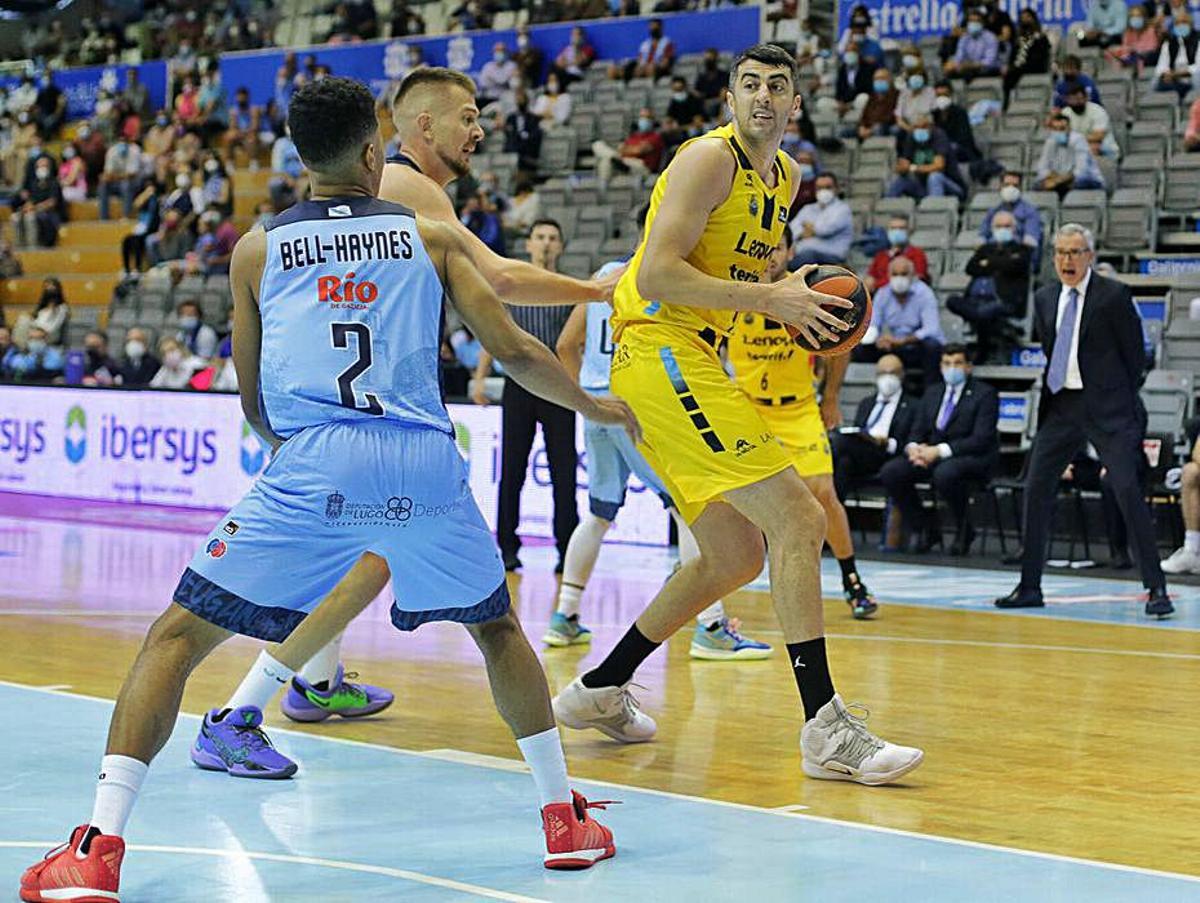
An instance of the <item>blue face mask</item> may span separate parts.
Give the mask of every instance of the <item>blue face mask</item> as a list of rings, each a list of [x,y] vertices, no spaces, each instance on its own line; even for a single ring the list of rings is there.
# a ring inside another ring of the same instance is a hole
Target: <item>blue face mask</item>
[[[967,28],[968,31],[971,35],[976,36],[982,32],[983,28],[982,24],[978,22],[969,22]]]
[[[875,80],[873,84],[874,91],[881,94],[885,93],[890,89],[890,84],[888,81],[880,80]]]
[[[922,89],[925,85],[925,79],[923,75],[915,74],[908,77],[908,84],[911,90],[918,91]]]
[[[844,61],[847,66],[852,68],[858,65],[859,59],[859,55],[855,52],[847,52],[844,56]]]
[[[1191,25],[1181,24],[1173,27],[1173,33],[1177,38],[1184,39],[1190,35],[1191,31]]]
[[[996,227],[992,232],[994,241],[1001,244],[1013,241],[1013,229],[1006,227]]]
[[[902,246],[906,244],[908,240],[908,234],[906,229],[897,228],[887,229],[887,234],[889,242],[895,246]]]
[[[1054,136],[1057,143],[1062,146],[1066,146],[1069,143],[1070,135],[1069,131],[1056,131]]]
[[[960,367],[952,367],[942,366],[941,371],[944,382],[949,386],[958,386],[966,382],[967,376],[965,370]]]
[[[813,179],[815,175],[815,168],[810,164],[802,163],[799,166],[802,181],[807,181]]]
[[[929,142],[931,136],[929,129],[917,128],[912,133],[914,141],[919,144],[923,144]]]

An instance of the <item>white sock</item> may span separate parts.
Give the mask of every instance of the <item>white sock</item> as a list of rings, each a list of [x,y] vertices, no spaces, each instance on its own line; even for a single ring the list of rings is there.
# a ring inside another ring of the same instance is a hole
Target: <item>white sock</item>
[[[679,546],[679,556],[681,564],[685,564],[700,557],[700,550],[693,534],[676,509],[672,508],[670,512],[677,528]],[[722,601],[718,599],[697,616],[697,622],[706,628],[725,617],[725,612]]]
[[[148,764],[131,757],[119,755],[105,755],[102,760],[93,809],[89,824],[99,829],[102,834],[122,836],[148,769]]]
[[[581,521],[572,534],[564,558],[564,567],[558,602],[558,611],[568,617],[578,614],[580,599],[594,569],[601,547],[603,538],[612,523],[589,512]]]
[[[1185,530],[1185,548],[1194,554],[1200,554],[1200,530]]]
[[[288,683],[294,674],[292,670],[272,657],[266,650],[262,650],[255,663],[243,679],[224,707],[231,710],[244,706],[253,706],[263,710],[277,691]]]
[[[517,744],[526,762],[530,766],[543,808],[551,803],[571,801],[571,795],[560,735],[557,727],[553,727],[540,733],[517,739]]]
[[[340,649],[342,634],[339,634],[309,660],[299,672],[301,677],[310,684],[317,684],[326,681],[328,686],[331,690],[340,661]]]

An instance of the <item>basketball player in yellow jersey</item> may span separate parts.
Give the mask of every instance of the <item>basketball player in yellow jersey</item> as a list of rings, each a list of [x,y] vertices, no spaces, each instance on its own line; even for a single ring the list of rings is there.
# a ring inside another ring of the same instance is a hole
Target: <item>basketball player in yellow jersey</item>
[[[818,406],[814,383],[813,357],[789,336],[782,323],[748,310],[738,316],[726,351],[738,385],[791,458],[793,465],[826,513],[826,540],[841,567],[845,597],[855,619],[866,619],[879,608],[857,572],[853,541],[846,513],[833,486],[833,465],[827,428],[836,424],[837,396],[850,355],[827,357],[824,402]],[[764,280],[772,284],[786,277],[794,239],[788,226],[772,253]]]
[[[922,751],[888,743],[870,733],[862,720],[851,715],[835,691],[826,658],[819,562],[826,516],[754,404],[728,379],[715,349],[720,338],[728,335],[737,311],[750,311],[796,326],[806,340],[846,330],[845,324],[820,306],[844,309],[849,303],[813,292],[802,280],[809,267],[776,283],[760,283],[798,185],[798,165],[779,150],[786,122],[799,111],[797,62],[781,48],[760,44],[742,53],[732,67],[727,98],[731,123],[685,144],[653,188],[645,238],[614,292],[614,340],[611,391],[627,401],[643,426],[644,442],[638,446],[690,524],[702,554],[676,572],[604,661],[562,690],[553,703],[561,724],[576,728],[593,727],[625,743],[652,739],[657,726],[627,690],[636,669],[655,649],[707,605],[755,578],[769,550],[772,597],[806,715],[801,735],[802,770],[811,777],[879,784],[893,781],[920,765]]]

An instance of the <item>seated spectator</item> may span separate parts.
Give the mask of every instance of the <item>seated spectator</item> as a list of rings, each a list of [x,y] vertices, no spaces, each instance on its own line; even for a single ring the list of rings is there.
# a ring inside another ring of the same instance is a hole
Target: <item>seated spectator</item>
[[[147,333],[142,328],[134,327],[127,332],[124,348],[124,354],[118,373],[120,384],[127,388],[142,388],[148,386],[160,367],[160,361],[149,349],[149,341]]]
[[[1157,63],[1160,49],[1161,39],[1158,31],[1151,22],[1152,15],[1145,5],[1134,5],[1129,9],[1128,25],[1123,34],[1120,43],[1107,49],[1104,55],[1117,67],[1134,68],[1139,77],[1145,65]]]
[[[668,105],[667,114],[681,124],[690,125],[698,119],[703,120],[704,116],[703,102],[700,97],[689,91],[686,80],[679,76],[673,76],[671,80],[671,99]]]
[[[504,227],[511,233],[528,234],[533,224],[541,217],[541,198],[533,179],[529,173],[517,173],[514,182],[514,193],[502,217]]]
[[[926,74],[923,68],[916,68],[906,74],[903,85],[900,89],[895,111],[895,120],[897,128],[904,133],[910,132],[919,118],[929,118],[933,113],[936,96],[934,88],[928,84]]]
[[[543,129],[566,126],[573,108],[573,103],[571,95],[562,90],[561,83],[558,76],[552,73],[547,79],[544,92],[539,95],[534,103],[532,112],[540,118]]]
[[[1052,114],[1059,112],[1066,104],[1066,91],[1068,87],[1076,83],[1082,84],[1088,90],[1088,100],[1099,104],[1103,103],[1094,80],[1082,72],[1082,62],[1078,56],[1068,55],[1063,61],[1059,79],[1055,82],[1051,105]]]
[[[1016,231],[1016,220],[1012,213],[1000,209],[991,219],[991,235],[987,242],[976,249],[966,267],[967,274],[972,277],[965,294],[951,296],[947,301],[947,308],[973,325],[978,337],[974,358],[975,363],[986,363],[1002,342],[1001,352],[1005,352],[1015,345],[1018,335],[1015,322],[1023,317],[1027,306],[1032,269],[1032,249],[1020,241]],[[999,362],[1007,363],[1007,355],[1002,353]]]
[[[23,314],[18,320],[14,329],[14,340],[19,344],[25,344],[32,329],[41,330],[49,345],[56,346],[63,344],[67,325],[70,318],[70,307],[65,298],[61,283],[57,277],[50,276],[43,279],[41,294],[33,315]]]
[[[862,341],[852,352],[852,360],[872,363],[884,354],[891,353],[900,356],[908,370],[921,370],[927,383],[933,378],[945,342],[940,323],[937,297],[929,286],[915,277],[915,265],[906,256],[895,256],[889,264],[889,281],[875,292],[870,323]]]
[[[808,152],[815,163],[817,155],[817,148],[811,139],[804,134],[804,130],[800,121],[793,119],[788,121],[781,144],[781,149],[795,159],[801,152]]]
[[[129,113],[144,122],[150,118],[152,111],[151,101],[148,88],[141,82],[137,67],[130,67],[126,72],[126,83],[121,95],[120,100]]]
[[[177,308],[179,330],[174,338],[194,355],[206,359],[213,357],[218,346],[218,337],[214,329],[203,322],[199,304],[191,300],[183,300]]]
[[[1200,96],[1190,105],[1184,137],[1184,147],[1187,152],[1194,152],[1200,149]]]
[[[151,264],[155,265],[183,259],[193,242],[189,224],[193,218],[193,214],[182,214],[174,207],[169,206],[164,202],[164,211],[161,216],[159,229],[146,237],[145,250]]]
[[[1200,575],[1200,419],[1192,419],[1186,425],[1185,430],[1190,451],[1189,459],[1183,466],[1180,481],[1181,500],[1180,504],[1185,531],[1184,544],[1162,563],[1162,570],[1169,574],[1189,574]]]
[[[489,248],[498,255],[505,256],[505,240],[500,218],[484,190],[479,190],[469,197],[460,214],[460,221]]]
[[[482,30],[490,30],[492,26],[492,17],[483,3],[478,0],[467,0],[452,11],[449,17],[451,26],[463,31]]]
[[[502,101],[511,96],[512,85],[518,74],[517,63],[511,59],[508,48],[503,41],[497,41],[493,46],[492,59],[485,63],[480,71],[478,82],[479,91],[477,101],[481,109],[489,104]]]
[[[48,74],[42,74],[34,105],[39,132],[43,139],[52,140],[56,138],[66,118],[67,100],[65,93],[53,82]]]
[[[824,35],[820,33],[812,17],[802,18],[799,24],[799,32],[797,36],[795,52],[797,63],[801,68],[809,67],[824,56],[828,55],[828,46]],[[796,8],[798,4],[792,3],[792,9]]]
[[[514,96],[515,110],[506,117],[503,128],[504,134],[504,152],[518,154],[518,165],[521,170],[532,173],[537,172],[543,134],[539,117],[534,114],[530,108],[528,96],[524,88],[518,88]]]
[[[1157,91],[1177,91],[1181,100],[1188,94],[1194,84],[1200,84],[1200,56],[1198,52],[1200,37],[1192,30],[1192,17],[1187,11],[1181,11],[1173,17],[1174,22],[1171,32],[1162,45],[1154,73],[1154,86]]]
[[[74,145],[69,144],[63,147],[63,159],[59,166],[58,179],[64,200],[69,203],[85,201],[87,197],[87,187],[86,168]]]
[[[674,64],[675,50],[674,42],[663,34],[663,24],[661,19],[655,18],[650,20],[648,27],[648,37],[641,43],[637,57],[622,66],[615,64],[610,65],[608,76],[617,79],[647,78],[654,79],[670,74]]]
[[[1103,189],[1105,185],[1103,176],[1085,138],[1081,135],[1070,130],[1070,123],[1067,117],[1061,113],[1052,117],[1049,128],[1051,133],[1046,138],[1036,166],[1036,187],[1040,190],[1055,191],[1064,197],[1071,189]]]
[[[532,42],[529,26],[522,23],[516,30],[516,40],[517,50],[513,57],[518,76],[524,85],[535,85],[541,82],[544,58],[543,52]],[[560,76],[559,82],[564,91],[569,82]]]
[[[26,180],[26,173],[33,151],[41,145],[36,123],[28,110],[23,110],[16,115],[17,123],[7,146],[4,150],[4,177],[6,182],[14,186],[22,186]]]
[[[325,43],[338,44],[356,42],[362,39],[357,32],[355,18],[352,14],[350,5],[346,3],[340,3],[335,6],[330,29],[325,39]],[[360,4],[354,4],[356,8]]]
[[[39,247],[52,247],[57,244],[64,206],[62,191],[53,169],[54,164],[50,157],[43,156],[36,160],[32,177],[18,194],[14,209],[16,240],[19,246],[30,247],[35,239]]]
[[[1006,171],[1001,175],[1000,203],[986,212],[978,233],[987,241],[992,239],[992,223],[998,212],[1009,212],[1014,218],[1014,231],[1016,239],[1032,249],[1032,264],[1036,267],[1039,262],[1043,231],[1043,225],[1040,212],[1037,207],[1022,198],[1021,185],[1022,174],[1016,171]]]
[[[21,78],[17,86],[12,89],[9,100],[9,110],[16,113],[31,111],[35,104],[38,92],[38,88],[31,73],[26,72]]]
[[[1120,150],[1111,127],[1111,120],[1106,110],[1098,104],[1088,101],[1086,89],[1079,83],[1067,89],[1066,96],[1067,104],[1061,112],[1067,118],[1072,132],[1084,135],[1093,154],[1115,158],[1119,156]]]
[[[927,196],[940,197],[949,195],[959,198],[966,197],[966,186],[959,170],[953,147],[944,133],[933,125],[930,117],[926,115],[917,119],[912,130],[900,144],[895,168],[897,175],[887,190],[886,197],[908,196],[917,199]]]
[[[704,102],[706,115],[712,116],[715,108],[719,106],[725,95],[725,90],[729,85],[729,72],[721,68],[721,57],[715,47],[709,47],[700,62],[700,71],[696,73],[696,79],[692,84],[692,89]]]
[[[582,79],[596,57],[595,50],[587,40],[585,30],[580,26],[574,26],[571,30],[569,43],[558,53],[551,71],[558,75],[562,85],[569,86],[571,82]]]
[[[869,291],[874,292],[878,286],[886,284],[890,277],[890,264],[893,259],[899,256],[907,257],[913,263],[915,276],[924,282],[929,282],[928,262],[924,250],[910,243],[910,223],[907,217],[899,214],[888,217],[887,226],[888,248],[882,249],[875,254],[863,281]]]
[[[214,153],[204,159],[203,166],[202,205],[203,209],[214,208],[224,215],[229,217],[233,212],[233,190],[232,181],[222,159]]]
[[[107,334],[96,330],[87,332],[84,340],[85,364],[82,384],[89,386],[111,386],[117,383],[121,366],[109,355]]]
[[[875,71],[872,86],[872,91],[862,109],[855,133],[860,141],[873,136],[884,136],[894,134],[895,130],[896,110],[899,94],[892,83],[891,74],[887,69],[881,68]]]
[[[223,137],[223,143],[226,153],[231,155],[239,148],[253,161],[257,159],[259,134],[262,129],[260,108],[250,103],[249,92],[246,87],[239,87],[235,94],[235,103],[229,112],[230,118],[229,127]]]
[[[289,134],[276,139],[273,147],[271,165],[272,175],[268,187],[271,200],[277,214],[296,203],[304,192],[302,181],[305,170],[304,165]]]
[[[61,351],[48,342],[46,332],[39,327],[33,325],[28,331],[23,350],[18,344],[12,345],[6,353],[0,367],[6,379],[24,382],[48,382],[62,375],[65,363],[64,357]]]
[[[843,55],[838,67],[835,82],[835,99],[839,115],[844,116],[856,103],[863,102],[871,93],[873,88],[874,70],[863,61],[857,44],[851,43]]]
[[[199,217],[199,235],[191,253],[185,257],[185,272],[207,276],[228,274],[231,257],[238,238],[237,230],[229,220],[223,219],[221,213],[215,209],[208,209]]]
[[[486,202],[492,206],[497,214],[502,216],[510,203],[508,195],[500,185],[499,177],[495,171],[487,170],[479,176],[477,190],[484,194]]]
[[[182,125],[184,129],[201,133],[204,118],[201,111],[199,91],[194,78],[189,77],[184,80],[180,93],[176,96],[174,104],[174,111],[177,121]]]
[[[938,496],[949,506],[956,534],[949,551],[953,555],[968,554],[975,532],[969,520],[969,494],[971,483],[986,483],[999,460],[999,439],[997,430],[998,398],[994,388],[974,378],[963,345],[947,345],[940,359],[942,383],[931,385],[918,404],[911,433],[907,437],[904,452],[883,466],[880,475],[892,503],[900,510],[905,527],[910,531],[909,553],[925,553],[941,539],[933,534],[915,484],[931,481]]]
[[[996,35],[984,27],[983,15],[976,9],[972,9],[967,16],[966,34],[959,38],[955,55],[944,63],[943,71],[948,78],[958,78],[971,79],[975,77],[995,75],[999,73],[1000,60],[999,55],[999,41]]]
[[[844,501],[859,485],[877,480],[884,465],[903,451],[911,426],[918,402],[903,392],[904,369],[902,360],[894,354],[884,354],[876,363],[876,392],[861,399],[849,430],[833,431],[830,438],[834,469],[834,484],[838,498]]]
[[[1083,47],[1093,46],[1107,48],[1120,43],[1128,22],[1128,10],[1123,0],[1093,0],[1088,4],[1084,29],[1078,37],[1078,44]]]
[[[206,144],[211,144],[229,129],[230,119],[227,95],[218,70],[215,65],[201,77],[201,83],[197,97],[200,133]]]
[[[144,268],[146,252],[147,238],[159,230],[161,223],[161,202],[163,191],[161,183],[155,178],[150,178],[135,199],[133,205],[136,221],[133,231],[122,239],[123,277],[139,274]]]
[[[839,50],[844,54],[852,44],[857,46],[861,62],[871,70],[885,64],[885,55],[874,31],[869,12],[862,8],[852,13],[847,31],[839,39]]]
[[[165,337],[159,341],[158,349],[161,362],[159,368],[150,380],[149,387],[157,389],[187,389],[194,374],[206,365],[206,361],[190,353],[184,344],[175,338]]]
[[[664,153],[661,168],[665,169],[669,165],[678,149],[683,143],[689,139],[690,135],[676,120],[669,116],[664,116],[659,131],[664,143]]]
[[[1051,44],[1035,11],[1031,8],[1021,9],[1019,17],[1019,25],[1010,63],[1002,67],[1003,79],[1004,105],[1006,109],[1012,92],[1025,74],[1042,74],[1050,72],[1051,54]]]
[[[665,142],[655,123],[652,112],[648,107],[643,107],[628,136],[616,150],[599,139],[593,143],[592,150],[596,160],[597,174],[602,184],[607,185],[615,163],[622,170],[645,176],[659,171],[665,149]]]
[[[530,0],[528,18],[529,24],[540,24],[558,22],[562,20],[563,16],[562,3],[558,0]],[[640,14],[640,9],[632,14]]]
[[[176,136],[176,131],[165,111],[159,111],[156,115],[154,121],[147,130],[142,142],[143,152],[145,156],[152,160],[164,155],[170,154],[174,148]]]
[[[848,204],[838,196],[837,177],[831,172],[823,172],[816,177],[814,202],[802,207],[790,223],[792,234],[796,237],[795,246],[796,250],[789,268],[794,269],[809,263],[843,263],[847,257],[853,237],[853,214]]]
[[[110,200],[114,193],[122,200],[122,216],[130,219],[133,209],[133,201],[139,188],[143,164],[142,149],[135,143],[131,142],[123,135],[118,135],[116,142],[107,151],[104,168],[101,174],[98,195],[100,220],[110,220]]]
[[[423,17],[409,6],[408,0],[394,0],[392,8],[389,33],[391,38],[398,38],[425,34],[427,26]]]

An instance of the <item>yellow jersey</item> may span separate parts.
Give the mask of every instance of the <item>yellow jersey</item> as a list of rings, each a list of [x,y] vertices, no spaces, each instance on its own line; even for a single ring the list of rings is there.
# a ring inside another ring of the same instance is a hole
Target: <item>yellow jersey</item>
[[[770,256],[782,236],[792,198],[792,171],[788,155],[778,150],[774,164],[776,186],[769,188],[754,168],[731,125],[726,125],[686,142],[679,150],[695,141],[720,139],[728,145],[738,165],[728,196],[709,216],[699,241],[686,259],[693,266],[710,276],[737,281],[758,282],[767,269]],[[613,335],[618,340],[625,326],[638,323],[677,325],[695,332],[713,330],[728,336],[736,311],[695,307],[642,298],[637,289],[637,276],[645,253],[646,241],[644,237],[614,292]],[[651,195],[644,235],[648,235],[673,170],[680,165],[678,156],[658,178]]]
[[[728,359],[733,368],[737,385],[754,403],[770,405],[788,405],[813,399],[815,395],[813,362],[812,355],[795,342],[781,323],[754,312],[745,312],[738,315],[727,345]]]

